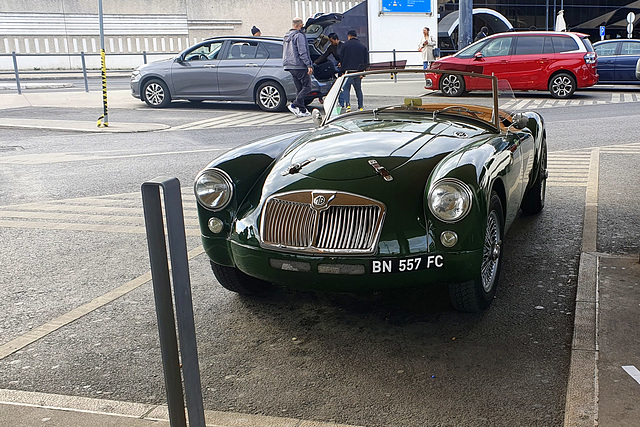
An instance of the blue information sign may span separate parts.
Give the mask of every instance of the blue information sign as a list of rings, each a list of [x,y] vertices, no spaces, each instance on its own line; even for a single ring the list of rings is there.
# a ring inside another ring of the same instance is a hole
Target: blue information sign
[[[599,29],[599,34],[601,37],[605,36],[605,26],[600,26]]]
[[[382,12],[389,12],[412,13],[431,13],[431,0],[382,0]]]

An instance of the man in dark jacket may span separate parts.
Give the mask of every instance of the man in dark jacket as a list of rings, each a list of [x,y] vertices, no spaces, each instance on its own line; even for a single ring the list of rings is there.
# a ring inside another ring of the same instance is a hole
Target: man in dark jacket
[[[486,26],[483,26],[480,31],[481,32],[478,32],[474,40],[474,42],[482,39],[483,38],[487,37],[488,35],[489,30],[488,29]]]
[[[305,106],[305,98],[311,90],[311,81],[310,77],[313,73],[312,62],[310,56],[308,44],[306,36],[301,30],[303,26],[303,22],[301,18],[294,18],[292,24],[292,29],[284,36],[283,49],[283,62],[284,70],[291,73],[297,92],[296,98],[287,108],[298,117],[304,117],[312,115],[307,110]]]
[[[339,40],[339,36],[335,33],[330,33],[328,36],[329,41],[329,45],[323,54],[314,61],[314,64],[321,64],[328,60],[329,56],[332,54],[336,62],[340,63],[340,52],[341,48],[344,43]]]
[[[348,36],[348,41],[344,43],[340,53],[341,60],[339,69],[341,73],[364,71],[368,69],[369,65],[369,53],[367,48],[359,41],[355,30],[349,30],[347,34]],[[347,111],[350,111],[350,89],[352,85],[355,89],[359,110],[363,110],[363,95],[361,85],[361,77],[351,77],[345,80],[342,93],[339,98],[340,107],[346,107]]]
[[[314,75],[318,80],[334,78],[337,71],[336,64],[340,62],[340,51],[344,42],[340,42],[338,35],[335,33],[331,33],[327,36],[329,44],[323,54],[314,61]],[[329,58],[332,54],[334,61],[330,61]]]

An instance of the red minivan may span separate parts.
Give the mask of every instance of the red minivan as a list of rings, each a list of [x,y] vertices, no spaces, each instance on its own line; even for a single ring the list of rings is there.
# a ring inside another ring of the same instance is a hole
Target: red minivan
[[[432,64],[431,69],[463,71],[492,75],[509,82],[513,90],[548,90],[554,98],[570,98],[576,89],[592,86],[598,82],[595,52],[586,34],[567,32],[540,32],[511,32],[495,34],[479,40],[453,55],[439,59]],[[469,79],[454,75],[425,73],[427,88],[439,90],[446,96],[458,96],[467,91],[490,89],[479,86],[474,81],[484,79]]]

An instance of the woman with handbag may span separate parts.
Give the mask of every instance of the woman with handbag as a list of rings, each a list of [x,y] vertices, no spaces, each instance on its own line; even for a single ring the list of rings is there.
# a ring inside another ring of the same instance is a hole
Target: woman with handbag
[[[435,38],[429,34],[429,28],[424,26],[423,31],[423,35],[420,41],[418,47],[418,51],[422,52],[423,68],[425,69],[429,68],[430,64],[435,60],[434,51],[437,44]]]

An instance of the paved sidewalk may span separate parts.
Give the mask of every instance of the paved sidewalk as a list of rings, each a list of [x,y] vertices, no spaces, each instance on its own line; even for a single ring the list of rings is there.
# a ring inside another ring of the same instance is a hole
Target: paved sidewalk
[[[0,390],[0,425],[7,426],[33,427],[49,426],[79,427],[84,426],[116,427],[170,426],[167,407],[163,406],[98,399],[9,390]],[[226,427],[356,427],[342,424],[309,421],[293,418],[285,418],[215,411],[205,411],[205,418],[207,426]]]
[[[83,121],[60,119],[46,120],[2,117],[1,111],[7,109],[34,107],[47,107],[54,108],[58,107],[91,108],[102,109],[102,92],[86,92],[78,91],[76,92],[56,92],[12,94],[0,94],[0,128],[16,128],[45,129],[84,132],[103,133],[145,132],[169,129],[169,125],[154,123],[138,123],[124,122],[110,123],[108,127],[97,127],[97,121]],[[108,109],[132,109],[144,106],[141,101],[132,97],[129,90],[112,90],[107,93]]]

